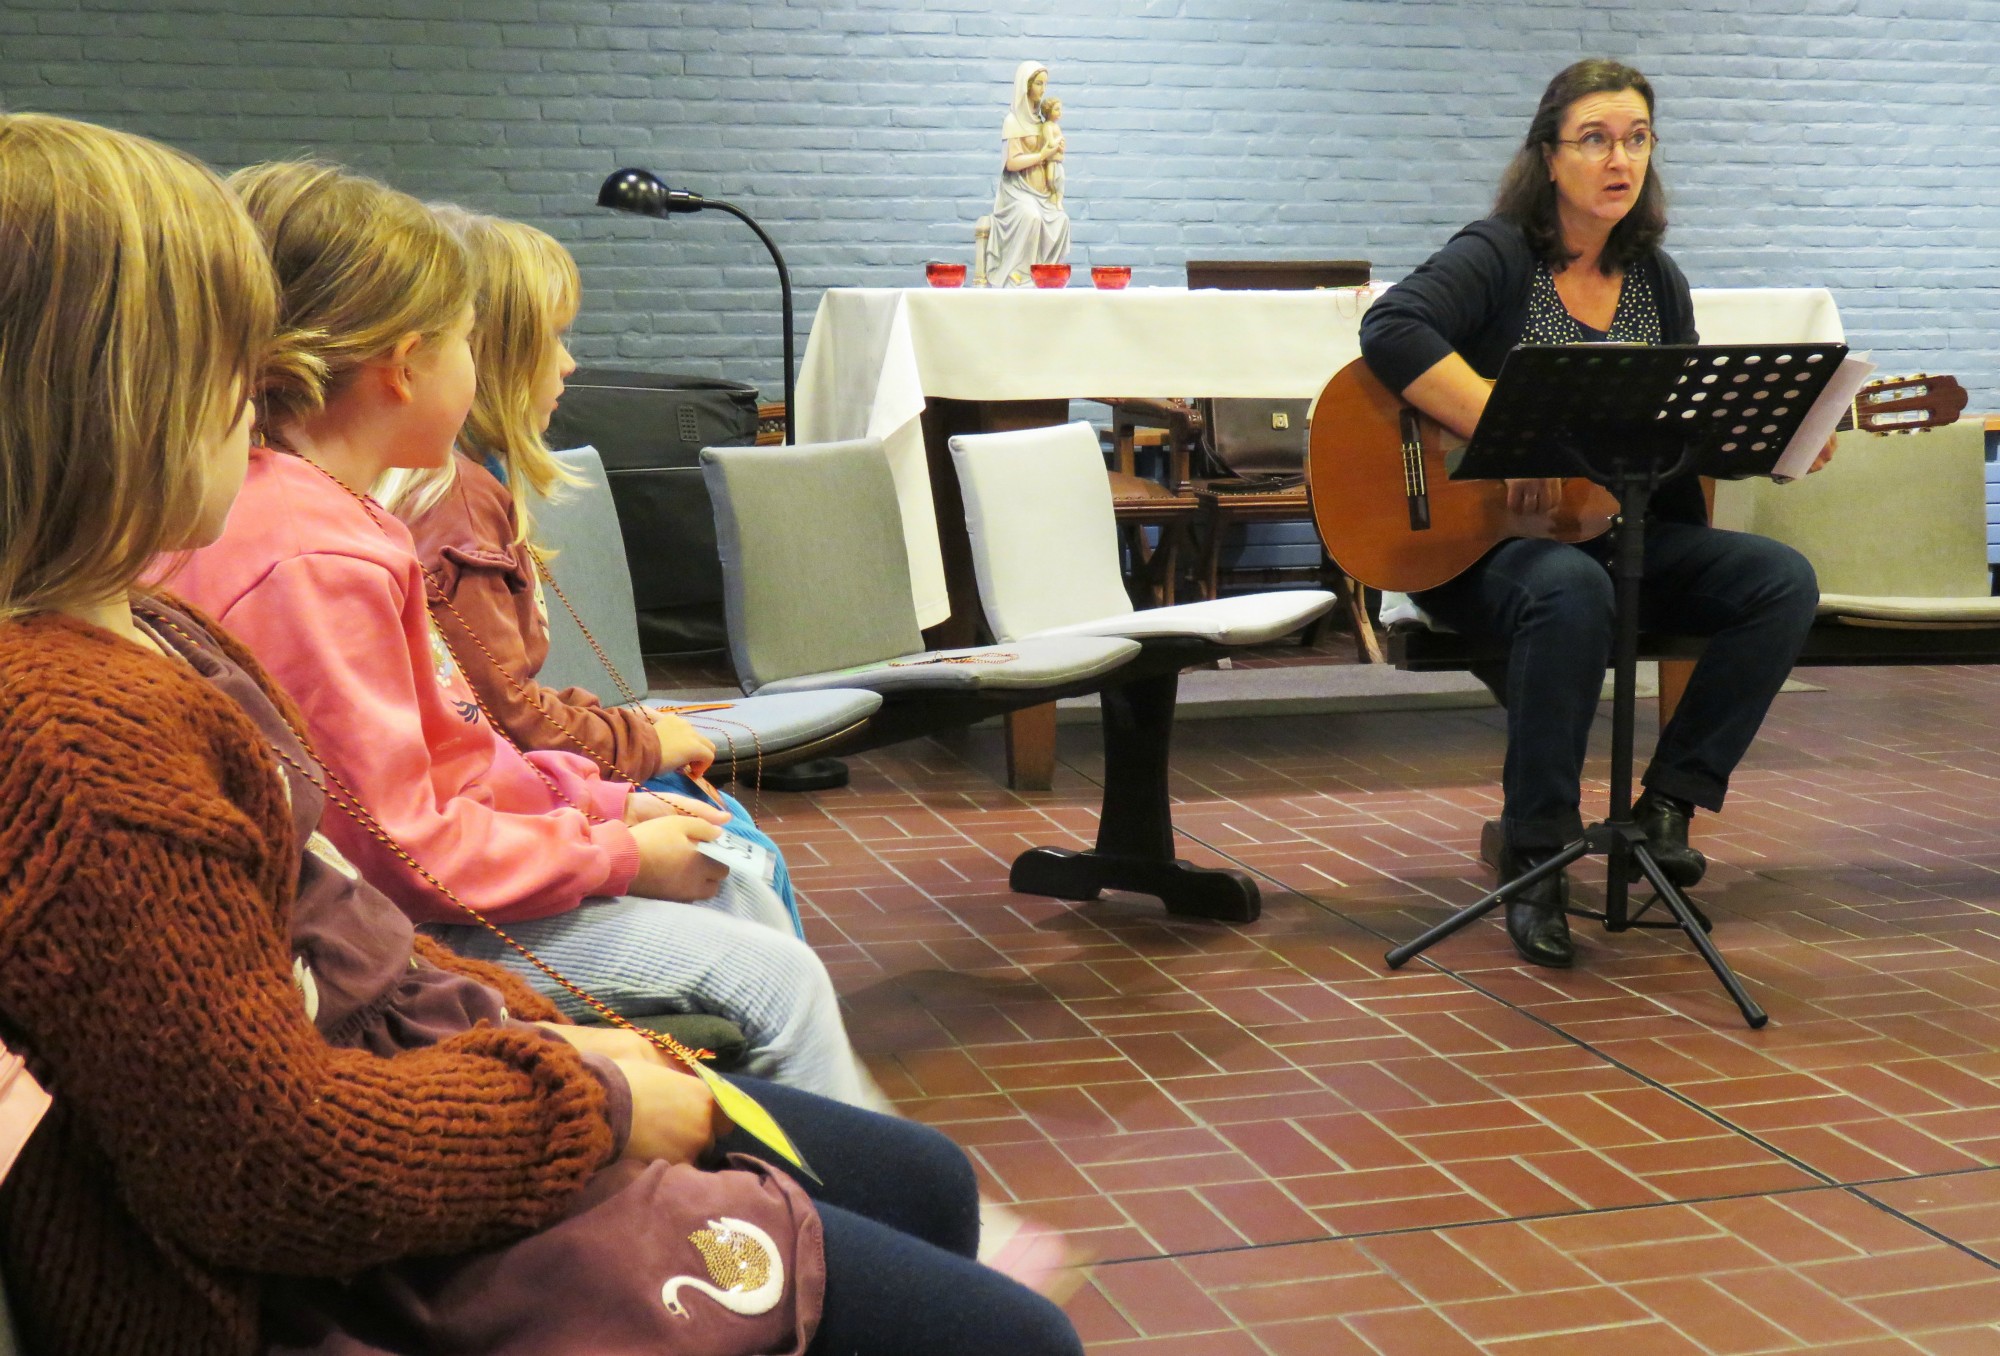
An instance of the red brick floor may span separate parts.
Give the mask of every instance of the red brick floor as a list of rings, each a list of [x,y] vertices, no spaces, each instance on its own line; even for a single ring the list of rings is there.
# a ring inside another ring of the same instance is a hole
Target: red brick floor
[[[1264,918],[1243,928],[1174,920],[1140,896],[1073,905],[1009,893],[1006,862],[1029,844],[1084,844],[1095,822],[1096,731],[1065,726],[1056,791],[1018,796],[1000,785],[997,734],[911,744],[853,760],[853,785],[811,798],[765,796],[762,817],[783,844],[807,902],[809,931],[843,991],[856,1044],[903,1111],[943,1128],[969,1151],[989,1193],[1072,1232],[1096,1261],[1068,1307],[1092,1352],[1158,1356],[1416,1356],[1814,1352],[2000,1354],[2000,670],[1813,670],[1826,691],[1781,696],[1721,815],[1696,822],[1713,867],[1695,895],[1716,920],[1715,938],[1773,1019],[1750,1032],[1681,937],[1579,926],[1581,965],[1568,974],[1520,966],[1494,921],[1475,925],[1399,973],[1385,970],[1381,951],[1483,892],[1477,830],[1494,810],[1503,739],[1496,711],[1188,721],[1176,732],[1177,821],[1189,859],[1247,867],[1263,878]],[[1606,771],[1599,748],[1586,795],[1601,809]]]

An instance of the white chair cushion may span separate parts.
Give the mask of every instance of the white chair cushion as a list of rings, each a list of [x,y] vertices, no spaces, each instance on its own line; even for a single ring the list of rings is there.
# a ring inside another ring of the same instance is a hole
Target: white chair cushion
[[[882,704],[882,697],[874,691],[846,688],[734,699],[725,703],[696,702],[683,716],[713,742],[727,757],[753,753],[775,754],[833,736],[868,719]],[[671,700],[659,699],[644,703],[656,709],[675,707]]]
[[[921,653],[887,661],[775,681],[759,689],[759,695],[839,688],[864,688],[884,694],[1051,688],[1100,676],[1133,659],[1142,649],[1136,641],[1118,638],[1064,637],[1010,642],[1001,645]]]
[[[2000,597],[1887,597],[1822,593],[1817,614],[1860,622],[1877,621],[1917,626],[1927,623],[2000,625]]]
[[[994,635],[1004,641],[1133,612],[1123,584],[1109,482],[1095,430],[1081,422],[1054,427],[951,437],[950,445],[962,492],[982,609]]]
[[[1132,638],[1193,636],[1224,646],[1263,644],[1298,630],[1334,606],[1337,596],[1324,590],[1288,590],[1250,594],[1135,611],[1127,614],[1037,632],[1036,637],[1067,635],[1123,636]]]

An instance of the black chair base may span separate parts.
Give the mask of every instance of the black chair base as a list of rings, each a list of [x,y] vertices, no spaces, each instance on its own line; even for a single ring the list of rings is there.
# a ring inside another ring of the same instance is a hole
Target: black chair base
[[[862,731],[836,745],[841,753],[876,748],[971,725],[988,717],[1093,691],[1100,695],[1104,749],[1101,810],[1094,849],[1084,852],[1048,847],[1031,849],[1014,862],[1009,883],[1018,892],[1074,900],[1094,899],[1105,888],[1154,895],[1174,914],[1243,924],[1260,917],[1259,890],[1252,876],[1235,870],[1198,867],[1176,858],[1169,783],[1170,749],[1179,674],[1227,652],[1195,636],[1146,637],[1140,655],[1113,673],[1046,689],[887,694],[886,702]]]
[[[747,1051],[748,1039],[736,1023],[724,1017],[703,1013],[669,1013],[626,1018],[632,1025],[642,1031],[660,1032],[695,1050],[708,1050],[716,1057],[710,1066],[719,1072],[728,1072],[740,1066]],[[596,1014],[586,1014],[580,1024],[598,1026],[607,1025]]]
[[[1009,886],[1016,892],[1077,901],[1096,899],[1105,888],[1159,897],[1170,914],[1238,924],[1253,922],[1261,916],[1260,888],[1247,873],[1231,869],[1200,867],[1186,861],[1120,856],[1094,851],[1083,852],[1041,846],[1027,850],[1012,863]]]
[[[833,757],[820,757],[759,770],[739,762],[733,768],[734,779],[756,789],[783,792],[810,792],[839,788],[849,784],[850,770],[845,762]]]

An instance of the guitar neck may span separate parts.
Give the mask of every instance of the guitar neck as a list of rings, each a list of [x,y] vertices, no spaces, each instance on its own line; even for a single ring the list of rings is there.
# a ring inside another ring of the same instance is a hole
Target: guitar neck
[[[1967,394],[1953,376],[1922,375],[1888,378],[1870,383],[1861,390],[1835,430],[1840,433],[1856,428],[1875,433],[1906,432],[1948,425],[1958,418],[1967,403]]]

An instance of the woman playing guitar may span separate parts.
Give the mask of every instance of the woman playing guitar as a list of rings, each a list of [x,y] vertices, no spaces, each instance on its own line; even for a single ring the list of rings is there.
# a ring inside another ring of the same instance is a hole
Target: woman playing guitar
[[[1638,70],[1594,58],[1567,67],[1548,84],[1520,150],[1503,175],[1492,217],[1470,225],[1366,311],[1361,328],[1362,357],[1385,386],[1456,433],[1471,435],[1506,352],[1521,343],[1697,343],[1688,283],[1660,245],[1666,226],[1664,191],[1657,169],[1653,89]],[[1668,877],[1685,888],[1702,878],[1706,859],[1687,843],[1692,808],[1720,810],[1730,773],[1747,749],[1802,645],[1819,596],[1814,572],[1801,554],[1768,539],[1709,527],[1698,479],[1690,473],[1662,484],[1652,498],[1642,594],[1643,627],[1711,637],[1674,717],[1661,732],[1635,813]],[[1449,628],[1510,642],[1505,671],[1482,675],[1507,706],[1508,745],[1503,772],[1503,879],[1513,879],[1582,833],[1579,778],[1613,638],[1613,586],[1608,572],[1609,538],[1572,545],[1535,537],[1503,541],[1457,578],[1414,595],[1417,605]],[[1565,914],[1569,882],[1558,873],[1508,904],[1508,937],[1530,963],[1562,967],[1575,961]],[[1531,515],[1556,508],[1561,481],[1519,480],[1506,485],[1510,508]]]

